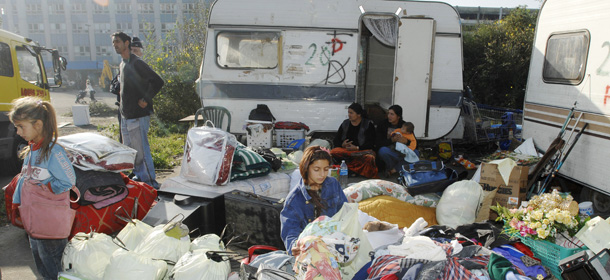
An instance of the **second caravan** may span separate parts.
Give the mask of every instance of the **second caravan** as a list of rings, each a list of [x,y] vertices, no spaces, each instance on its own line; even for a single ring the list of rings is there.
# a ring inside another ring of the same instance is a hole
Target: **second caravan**
[[[461,111],[462,91],[462,42],[459,15],[453,7],[445,3],[433,2],[365,0],[322,0],[300,1],[267,0],[259,1],[232,0],[217,0],[210,8],[206,45],[200,76],[197,82],[197,90],[204,106],[222,106],[228,108],[232,116],[231,132],[245,133],[244,125],[249,113],[258,104],[266,104],[277,120],[305,122],[314,134],[333,133],[347,116],[347,106],[353,102],[386,108],[393,104],[400,104],[404,110],[404,119],[414,122],[418,139],[437,139],[447,136],[458,124]]]

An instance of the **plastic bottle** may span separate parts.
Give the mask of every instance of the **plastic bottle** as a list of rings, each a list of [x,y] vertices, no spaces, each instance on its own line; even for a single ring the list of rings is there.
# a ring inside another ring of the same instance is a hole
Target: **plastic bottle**
[[[342,160],[342,162],[340,166],[339,178],[339,182],[341,186],[343,189],[347,187],[348,181],[348,168],[346,163],[345,160]]]

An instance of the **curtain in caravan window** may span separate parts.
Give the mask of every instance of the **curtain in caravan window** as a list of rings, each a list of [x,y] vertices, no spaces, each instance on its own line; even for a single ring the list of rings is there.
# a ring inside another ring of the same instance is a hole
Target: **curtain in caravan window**
[[[373,15],[366,15],[362,18],[365,25],[377,40],[378,40],[385,45],[391,47],[395,47],[397,39],[398,34],[397,30],[398,26],[397,22],[397,18],[393,16]]]

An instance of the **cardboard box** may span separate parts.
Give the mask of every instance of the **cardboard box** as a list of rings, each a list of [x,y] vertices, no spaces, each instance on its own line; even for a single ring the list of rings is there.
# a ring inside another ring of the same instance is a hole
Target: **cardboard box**
[[[513,168],[509,177],[508,185],[506,185],[498,169],[496,164],[482,163],[481,170],[480,184],[485,191],[491,191],[498,188],[496,195],[491,205],[495,207],[498,203],[502,206],[510,208],[518,208],[522,201],[526,199],[529,166],[516,166]],[[494,220],[497,216],[495,211],[491,211],[490,220]]]

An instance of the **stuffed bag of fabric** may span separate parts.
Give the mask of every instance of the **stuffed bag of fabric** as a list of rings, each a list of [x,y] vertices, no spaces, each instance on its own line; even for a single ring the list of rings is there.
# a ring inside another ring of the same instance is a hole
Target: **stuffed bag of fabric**
[[[230,262],[227,256],[229,254],[235,254],[222,251],[217,251],[205,249],[198,249],[193,251],[188,252],[181,257],[171,271],[170,278],[176,280],[226,280],[231,271]]]
[[[75,235],[66,246],[63,253],[62,260],[62,270],[73,274],[84,279],[95,280],[104,278],[104,274],[106,267],[110,262],[110,258],[115,250],[120,248],[113,242],[111,237],[102,233],[94,233],[86,234],[81,232]]]
[[[117,249],[112,255],[104,273],[104,280],[131,280],[135,279],[158,280],[164,279],[167,272],[167,263],[162,260],[155,260],[150,257],[139,254],[132,251],[127,251],[123,249]]]
[[[483,197],[483,192],[482,188],[477,182],[470,180],[464,180],[451,184],[443,193],[436,209],[436,219],[440,225],[445,225],[454,228],[460,225],[473,223],[476,218],[478,208]]]
[[[188,130],[180,176],[192,182],[208,185],[224,185],[229,182],[234,152],[238,143],[234,135],[217,128],[205,126],[192,128]]]
[[[123,244],[126,248],[132,251],[140,244],[144,241],[145,237],[149,235],[152,232],[153,228],[149,225],[137,219],[131,219],[127,224],[118,234],[117,237]]]
[[[125,171],[133,169],[137,151],[110,138],[94,133],[79,133],[70,135],[59,137],[57,141],[66,151],[73,165],[78,168],[85,171],[91,170],[102,171],[111,171],[116,172]]]
[[[134,250],[134,252],[154,259],[159,259],[177,262],[180,257],[189,251],[190,245],[190,240],[188,234],[185,236],[181,236],[179,239],[168,235],[166,225],[159,225],[154,228]],[[188,228],[186,232],[188,233]]]
[[[218,235],[214,234],[207,234],[202,236],[198,237],[191,242],[190,247],[191,251],[197,250],[204,249],[215,251],[225,251],[226,249],[224,243]]]

